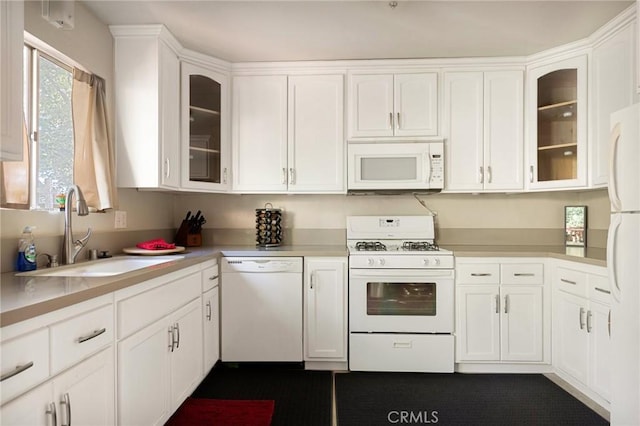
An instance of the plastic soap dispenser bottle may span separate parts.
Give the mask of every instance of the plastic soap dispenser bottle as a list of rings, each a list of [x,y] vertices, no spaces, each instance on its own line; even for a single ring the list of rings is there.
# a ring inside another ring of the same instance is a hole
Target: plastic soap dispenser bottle
[[[31,226],[26,226],[24,229],[18,245],[18,256],[16,265],[16,269],[20,272],[36,270],[36,251],[34,239],[32,231],[35,228]]]

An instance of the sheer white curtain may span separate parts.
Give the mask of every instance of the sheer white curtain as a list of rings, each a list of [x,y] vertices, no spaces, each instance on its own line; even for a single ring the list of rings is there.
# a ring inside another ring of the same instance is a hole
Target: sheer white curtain
[[[88,206],[100,211],[117,207],[117,193],[115,181],[115,154],[113,144],[110,137],[107,116],[105,82],[101,77],[74,68],[73,76],[72,97],[72,107],[74,134],[74,183],[80,187],[82,191]]]

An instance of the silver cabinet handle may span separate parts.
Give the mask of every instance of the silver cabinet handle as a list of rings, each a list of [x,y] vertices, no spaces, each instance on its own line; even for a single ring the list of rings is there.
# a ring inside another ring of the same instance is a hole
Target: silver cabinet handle
[[[291,184],[295,184],[295,169],[293,168],[289,168],[289,177],[290,175],[289,182]]]
[[[223,170],[223,183],[226,184],[228,179],[228,169],[225,167]]]
[[[176,349],[179,348],[180,340],[180,334],[179,323],[176,323],[174,327],[174,328],[176,331],[177,338],[176,343]]]
[[[215,275],[208,278],[208,279],[212,281],[219,278],[219,275]]]
[[[533,273],[514,273],[513,275],[517,277],[531,277],[536,275]]]
[[[66,416],[66,418],[67,422],[65,423],[61,422],[61,426],[71,426],[71,407],[70,398],[68,393],[65,393],[62,397],[60,404],[61,406],[65,406]]]
[[[389,114],[389,125],[392,130],[394,126],[393,121],[393,114],[391,111]]]
[[[170,174],[170,159],[167,157],[165,160],[165,178],[169,178]]]
[[[282,170],[282,184],[286,184],[287,182],[287,175],[286,168],[283,167]]]
[[[95,330],[90,334],[86,336],[82,336],[77,339],[77,343],[82,343],[92,339],[106,332],[106,328],[102,328],[102,329]]]
[[[609,309],[608,318],[608,334],[610,338],[611,336],[611,309]]]
[[[480,166],[479,169],[480,179],[480,183],[484,183],[484,171],[482,166]]]
[[[500,298],[498,294],[496,294],[495,297],[495,301],[496,305],[495,312],[497,314],[499,314],[500,310]]]
[[[54,426],[58,425],[57,424],[57,418],[56,407],[55,403],[51,402],[48,406],[48,408],[45,413],[51,416],[51,424]]]
[[[580,307],[579,312],[579,326],[580,330],[583,330],[585,325],[584,321],[583,320],[583,316],[585,312],[585,309],[582,307]]]
[[[397,122],[396,124],[398,129],[401,129],[400,112],[397,112]]]
[[[207,309],[207,312],[206,317],[208,321],[211,321],[212,315],[212,310],[211,303],[209,300],[206,305]]]
[[[609,290],[603,289],[596,287],[594,289],[599,292],[601,292],[607,294],[611,294],[611,292]]]
[[[560,281],[565,283],[573,285],[577,285],[578,284],[574,281],[569,280],[567,279],[561,278]]]
[[[169,347],[171,352],[175,351],[174,350],[175,341],[174,336],[174,328],[175,327],[171,326],[168,328],[169,338]]]
[[[0,376],[0,382],[1,382],[17,375],[23,372],[32,367],[33,367],[34,363],[31,361],[27,363],[22,365],[17,365],[14,370],[11,371]]]
[[[471,273],[471,276],[476,277],[481,277],[490,276],[493,274],[489,273]]]
[[[592,329],[592,323],[591,319],[592,317],[592,313],[590,309],[589,311],[587,311],[586,321],[586,325],[587,333],[590,333]]]
[[[490,183],[492,182],[492,173],[491,166],[487,166],[487,182]]]
[[[532,164],[530,167],[529,173],[529,177],[530,183],[533,183],[534,177],[534,167]]]
[[[508,305],[509,299],[508,295],[505,295],[504,309],[504,313],[507,314],[508,314]]]
[[[314,286],[314,272],[312,272],[310,276],[310,289],[313,290]]]

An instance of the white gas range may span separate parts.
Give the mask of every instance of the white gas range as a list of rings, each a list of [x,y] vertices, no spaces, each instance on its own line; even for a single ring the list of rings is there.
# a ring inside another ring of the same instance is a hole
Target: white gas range
[[[433,216],[352,216],[347,218],[347,244],[349,251],[349,339],[350,345],[349,366],[350,370],[379,371],[453,372],[454,364],[454,258],[452,252],[439,248],[435,243]]]

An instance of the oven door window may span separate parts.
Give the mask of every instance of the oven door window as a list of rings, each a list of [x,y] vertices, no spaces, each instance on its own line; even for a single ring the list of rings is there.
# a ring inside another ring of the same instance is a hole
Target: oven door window
[[[379,282],[367,282],[367,315],[436,316],[437,312],[436,301],[436,283],[401,283]]]

